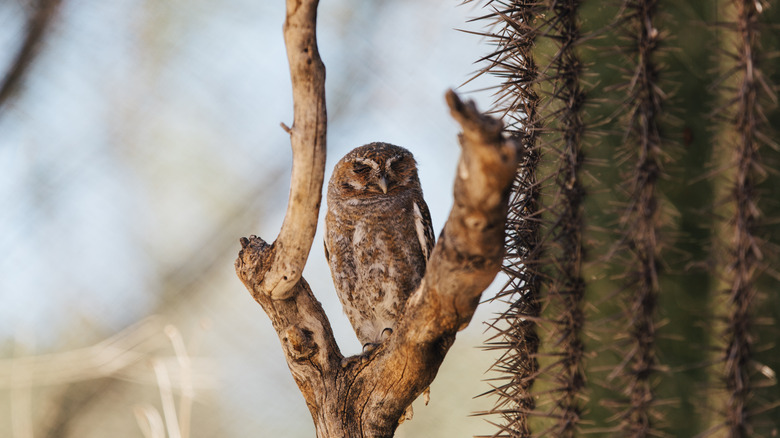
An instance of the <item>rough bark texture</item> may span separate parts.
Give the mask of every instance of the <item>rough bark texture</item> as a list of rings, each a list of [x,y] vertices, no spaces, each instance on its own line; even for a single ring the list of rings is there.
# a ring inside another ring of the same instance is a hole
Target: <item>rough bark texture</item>
[[[313,418],[318,437],[392,437],[404,410],[433,380],[458,330],[469,324],[481,294],[501,267],[508,196],[519,158],[519,145],[513,140],[503,139],[503,123],[478,112],[473,103],[463,103],[451,90],[446,97],[453,116],[461,125],[463,132],[460,138],[462,149],[454,189],[454,206],[431,257],[420,287],[412,295],[392,336],[367,356],[342,357],[326,315],[305,280],[300,277],[315,231],[321,197],[325,152],[324,68],[317,54],[315,31],[317,1],[291,1],[287,2],[287,20],[284,28],[293,85],[295,105],[295,124],[290,130],[294,161],[290,199],[284,223],[276,241],[272,245],[255,236],[240,239],[242,247],[235,265],[239,277],[268,315],[279,337],[288,366],[305,399]]]

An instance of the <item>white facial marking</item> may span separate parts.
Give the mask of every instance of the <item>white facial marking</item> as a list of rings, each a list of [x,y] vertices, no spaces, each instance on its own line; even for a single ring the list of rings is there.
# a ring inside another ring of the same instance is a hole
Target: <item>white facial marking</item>
[[[362,184],[357,181],[351,180],[347,181],[347,182],[353,189],[358,190],[363,190],[365,187],[366,186]]]
[[[354,159],[354,163],[355,162],[366,165],[372,167],[372,169],[379,170],[379,168],[378,164],[374,161],[370,159],[360,158],[359,157]]]
[[[391,170],[391,167],[393,163],[401,158],[401,156],[400,155],[396,155],[394,156],[389,158],[386,162],[385,166],[388,171]]]

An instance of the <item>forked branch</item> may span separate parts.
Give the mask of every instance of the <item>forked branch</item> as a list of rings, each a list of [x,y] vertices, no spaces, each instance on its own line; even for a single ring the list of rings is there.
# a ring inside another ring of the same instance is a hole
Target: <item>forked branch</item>
[[[241,239],[242,249],[236,262],[237,274],[268,315],[279,337],[289,368],[309,407],[319,437],[392,437],[404,410],[433,380],[458,330],[469,323],[483,291],[501,267],[508,195],[518,162],[519,146],[515,141],[502,138],[502,122],[479,113],[473,103],[463,103],[452,90],[446,95],[451,112],[462,128],[461,142],[462,148],[454,190],[454,206],[429,261],[428,268],[419,288],[411,296],[401,319],[389,339],[366,356],[343,358],[325,313],[306,282],[300,277],[314,234],[321,196],[325,155],[325,115],[323,85],[324,71],[317,55],[315,38],[316,1],[289,1],[285,35],[293,80],[293,93],[295,101],[295,124],[291,130],[294,160],[291,195],[284,224],[276,242],[268,244],[256,236]]]

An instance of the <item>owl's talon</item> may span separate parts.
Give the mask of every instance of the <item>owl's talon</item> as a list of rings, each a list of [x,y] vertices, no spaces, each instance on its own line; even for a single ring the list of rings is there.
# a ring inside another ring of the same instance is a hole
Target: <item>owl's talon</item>
[[[363,345],[363,349],[361,355],[366,356],[367,356],[377,348],[379,344],[377,343],[367,343]]]
[[[388,327],[389,328],[386,328],[382,331],[380,336],[381,342],[383,342],[387,340],[392,334],[393,333],[393,329]]]

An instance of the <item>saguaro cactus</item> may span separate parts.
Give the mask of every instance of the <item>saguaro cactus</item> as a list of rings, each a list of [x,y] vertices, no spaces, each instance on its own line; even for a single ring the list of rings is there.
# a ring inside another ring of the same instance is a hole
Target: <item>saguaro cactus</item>
[[[493,320],[486,348],[498,353],[487,393],[495,397],[495,408],[480,414],[500,416],[494,436],[574,436],[582,432],[620,436],[691,435],[772,436],[780,431],[776,409],[780,402],[775,373],[780,363],[774,342],[777,337],[778,296],[769,292],[778,288],[778,222],[763,211],[776,215],[780,189],[776,170],[780,151],[773,127],[780,126],[777,91],[780,67],[776,59],[778,10],[762,0],[695,1],[678,4],[641,0],[604,3],[554,0],[512,1],[484,0],[486,31],[478,32],[494,45],[479,73],[497,77],[494,109],[513,130],[526,133],[527,157],[518,170],[507,226],[507,251],[503,270],[510,278],[496,298],[507,302],[507,310]]]

